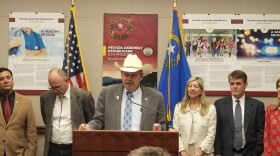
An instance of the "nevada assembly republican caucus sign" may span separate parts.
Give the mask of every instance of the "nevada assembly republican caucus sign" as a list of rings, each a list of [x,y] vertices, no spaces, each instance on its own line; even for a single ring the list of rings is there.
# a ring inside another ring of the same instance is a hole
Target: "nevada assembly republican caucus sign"
[[[143,64],[151,64],[153,67],[153,73],[145,76],[141,82],[142,85],[149,86],[155,88],[157,87],[157,71],[158,35],[158,15],[154,14],[109,14],[105,13],[104,16],[104,29],[103,52],[103,86],[105,86],[117,83],[121,83],[121,77],[120,73],[114,66],[115,61],[122,66],[124,60],[128,54],[135,54],[139,57]]]

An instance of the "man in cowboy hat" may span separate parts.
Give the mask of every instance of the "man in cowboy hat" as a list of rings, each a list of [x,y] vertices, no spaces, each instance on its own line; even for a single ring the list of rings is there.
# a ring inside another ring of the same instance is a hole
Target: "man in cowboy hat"
[[[140,81],[142,80],[144,76],[151,73],[153,69],[152,65],[148,64],[142,65],[142,61],[135,55],[129,54],[125,59],[122,68],[116,61],[114,66],[121,71],[122,84],[117,84],[106,87],[100,93],[96,107],[95,114],[93,118],[89,123],[80,125],[79,130],[91,130],[89,129],[100,130],[102,129],[107,130],[120,130],[145,131],[149,131],[153,130],[153,124],[156,123],[161,123],[161,124],[166,122],[166,117],[164,113],[164,102],[162,94],[156,90],[151,88],[145,87],[140,85]],[[126,105],[131,106],[129,113],[127,110]],[[127,121],[131,120],[130,123],[127,127]],[[128,115],[130,119],[128,120],[127,119]],[[129,105],[127,101],[130,101]]]

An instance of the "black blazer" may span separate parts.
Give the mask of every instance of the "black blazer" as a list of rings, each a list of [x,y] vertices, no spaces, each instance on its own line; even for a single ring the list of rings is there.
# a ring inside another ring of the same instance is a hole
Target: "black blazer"
[[[264,125],[265,111],[263,102],[249,97],[245,95],[244,131],[245,133],[246,144],[243,148],[242,152],[244,156],[260,156],[263,152],[263,145]],[[214,146],[214,151],[215,155],[232,156],[233,143],[234,133],[234,119],[233,114],[232,97],[228,96],[223,98],[216,100],[214,104],[216,106],[217,116],[217,121],[216,136]]]

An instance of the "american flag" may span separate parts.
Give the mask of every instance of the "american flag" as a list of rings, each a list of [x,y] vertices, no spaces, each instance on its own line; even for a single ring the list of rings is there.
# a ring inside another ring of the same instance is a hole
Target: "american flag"
[[[82,53],[79,45],[79,41],[75,24],[76,24],[76,10],[75,6],[71,6],[71,15],[69,23],[69,31],[66,39],[65,50],[64,54],[63,67],[62,68],[69,78],[69,80],[70,84],[86,90],[89,90],[85,69],[83,65]]]

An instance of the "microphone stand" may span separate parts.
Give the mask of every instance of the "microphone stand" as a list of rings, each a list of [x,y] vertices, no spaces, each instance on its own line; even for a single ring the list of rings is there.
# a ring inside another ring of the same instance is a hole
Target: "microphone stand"
[[[132,100],[129,94],[133,94],[129,92],[126,92],[126,94],[128,98],[132,103],[137,105],[141,107],[141,111],[142,109],[142,107],[152,111],[155,112],[159,113],[160,114],[165,116],[166,117],[166,115],[165,114],[161,112],[150,108],[139,104],[133,101]],[[169,120],[168,122],[167,117],[166,120],[165,127],[166,125],[165,130],[168,131],[169,131]],[[160,123],[162,126],[163,123],[164,122]]]

